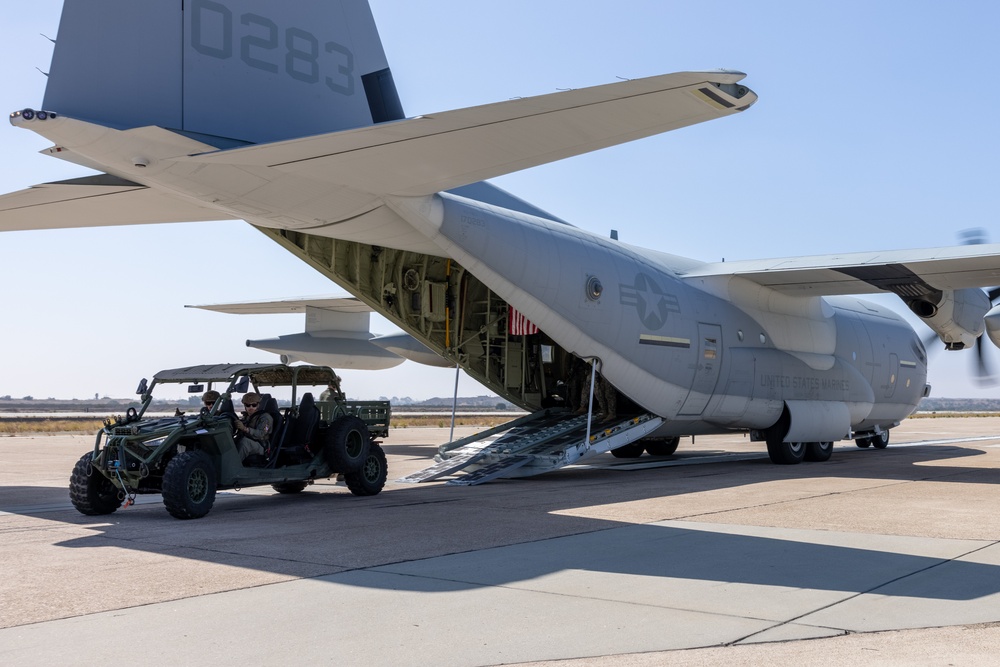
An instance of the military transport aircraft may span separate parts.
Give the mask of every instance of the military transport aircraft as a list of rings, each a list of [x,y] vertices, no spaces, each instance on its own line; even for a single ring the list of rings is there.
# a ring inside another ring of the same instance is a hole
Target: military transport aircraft
[[[682,72],[406,118],[369,8],[365,0],[180,0],[128,5],[110,0],[66,0],[42,107],[12,112],[9,122],[52,141],[46,154],[101,171],[96,175],[39,186],[0,197],[0,230],[244,219],[432,351],[505,398],[531,411],[546,407],[577,357],[591,362],[618,392],[620,419],[581,426],[580,417],[555,412],[491,454],[493,467],[479,477],[536,472],[603,451],[642,452],[641,438],[666,438],[648,451],[670,452],[677,436],[740,430],[763,442],[776,464],[828,459],[835,441],[852,438],[861,446],[886,446],[889,429],[911,414],[928,389],[926,349],[912,328],[896,313],[852,295],[890,291],[935,331],[948,349],[969,348],[985,332],[1000,342],[1000,318],[983,288],[1000,284],[1000,246],[986,245],[706,264],[585,232],[491,185],[485,179],[744,111],[758,99],[737,71]],[[142,67],[120,67],[123,53],[143,53]]]

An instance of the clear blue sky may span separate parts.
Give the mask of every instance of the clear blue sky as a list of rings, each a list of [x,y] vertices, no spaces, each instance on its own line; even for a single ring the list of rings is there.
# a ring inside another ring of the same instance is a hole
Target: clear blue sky
[[[1000,189],[995,185],[1000,136],[995,117],[1000,95],[991,73],[1000,51],[995,31],[1000,22],[1000,6],[993,3],[885,2],[599,2],[519,0],[500,2],[371,0],[405,111],[413,115],[687,69],[742,69],[761,100],[740,115],[495,179],[497,184],[583,228],[603,233],[615,227],[623,241],[704,260],[733,259],[951,245],[962,228],[982,227],[1000,241]],[[0,284],[3,288],[0,334],[0,394],[69,397],[129,394],[139,376],[167,367],[221,361],[269,361],[275,357],[243,347],[243,340],[301,331],[301,316],[236,317],[184,309],[182,305],[336,293],[337,288],[244,223],[232,222],[0,234]],[[39,106],[51,47],[39,33],[55,37],[61,1],[11,3],[0,26],[3,72],[0,109]],[[46,141],[6,125],[0,126],[0,192],[85,174],[86,170],[38,155]],[[450,395],[453,373],[407,364],[389,371],[344,373],[349,393],[361,397]],[[1000,396],[1000,389],[979,390],[970,380],[972,353],[933,354],[930,379],[936,396]],[[233,261],[207,261],[209,247],[256,259],[257,268],[233,269]],[[476,383],[465,379],[461,394],[483,393]],[[903,303],[887,298],[902,313]]]

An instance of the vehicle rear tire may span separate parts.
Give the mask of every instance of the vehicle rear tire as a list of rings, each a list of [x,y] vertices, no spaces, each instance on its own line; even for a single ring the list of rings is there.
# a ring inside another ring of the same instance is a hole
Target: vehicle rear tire
[[[296,482],[288,482],[273,484],[272,487],[278,494],[296,494],[302,492],[309,484],[305,481],[300,481]]]
[[[343,473],[352,473],[360,471],[367,462],[371,446],[371,439],[367,426],[360,418],[353,416],[345,416],[334,421],[326,431],[323,447],[323,457],[332,470]]]
[[[814,462],[823,462],[831,459],[833,448],[833,442],[812,442],[806,444],[804,460]]]
[[[645,450],[645,446],[640,442],[639,442],[626,445],[610,450],[612,455],[617,458],[623,458],[628,459],[637,458],[641,456]]]
[[[877,449],[884,449],[888,446],[890,437],[889,431],[885,430],[869,438],[872,445]]]
[[[360,470],[356,472],[344,474],[344,480],[351,493],[357,496],[369,496],[376,495],[383,489],[388,473],[387,459],[381,447],[375,443],[370,443],[369,452]]]
[[[653,438],[642,441],[646,452],[652,456],[669,456],[675,453],[679,445],[680,437],[673,437],[671,438]]]
[[[170,460],[164,473],[162,488],[163,501],[169,514],[179,519],[193,519],[205,516],[212,508],[216,495],[217,484],[215,471],[211,459],[205,452],[198,450],[181,452]]]
[[[79,459],[71,473],[69,489],[71,502],[80,513],[89,516],[107,515],[115,512],[122,504],[124,500],[124,493],[99,472],[93,470],[92,465],[93,452],[88,452]]]

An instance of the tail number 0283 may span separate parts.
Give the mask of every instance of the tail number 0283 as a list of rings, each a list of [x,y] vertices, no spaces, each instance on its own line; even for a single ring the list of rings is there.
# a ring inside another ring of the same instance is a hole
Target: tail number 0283
[[[301,28],[289,27],[284,30],[283,54],[282,58],[282,32],[274,21],[255,13],[242,13],[238,19],[245,28],[239,36],[240,59],[250,67],[275,74],[281,71],[294,79],[310,85],[322,82],[333,91],[348,96],[354,93],[354,54],[344,46],[334,41],[321,42],[315,35]],[[199,53],[212,58],[227,59],[234,55],[234,18],[231,10],[221,3],[210,0],[194,0],[191,4],[191,46]]]

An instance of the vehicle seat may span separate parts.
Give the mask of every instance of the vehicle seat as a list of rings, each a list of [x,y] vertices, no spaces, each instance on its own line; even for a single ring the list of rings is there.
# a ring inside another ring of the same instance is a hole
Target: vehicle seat
[[[295,420],[292,431],[288,434],[287,442],[287,446],[301,446],[308,445],[312,437],[313,432],[319,420],[320,413],[316,405],[312,394],[308,392],[303,394],[299,407],[298,418]]]
[[[221,416],[229,417],[232,420],[236,420],[238,417],[235,410],[233,402],[230,398],[222,398],[217,414]]]
[[[281,436],[283,429],[284,421],[278,407],[277,400],[269,394],[262,394],[260,400],[261,402],[260,409],[271,416],[272,420],[272,430],[268,444],[277,443],[281,441]]]

